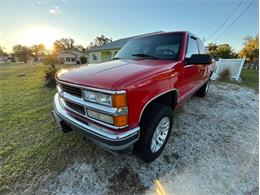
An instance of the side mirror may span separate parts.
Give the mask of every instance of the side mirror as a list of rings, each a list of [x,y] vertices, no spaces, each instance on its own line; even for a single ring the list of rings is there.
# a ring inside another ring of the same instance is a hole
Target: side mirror
[[[208,54],[192,54],[188,61],[186,62],[189,64],[211,64],[213,62],[212,57]]]

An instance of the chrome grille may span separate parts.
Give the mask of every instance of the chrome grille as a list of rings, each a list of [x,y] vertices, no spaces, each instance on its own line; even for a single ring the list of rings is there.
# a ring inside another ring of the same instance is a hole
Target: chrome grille
[[[81,89],[79,88],[68,85],[67,85],[60,83],[59,85],[62,90],[70,94],[78,97],[82,97]]]
[[[95,118],[88,117],[85,110],[87,109],[91,109],[101,113],[113,116],[127,115],[128,113],[128,107],[118,108],[110,107],[86,101],[81,97],[83,97],[82,90],[83,89],[100,92],[102,93],[113,94],[124,94],[127,92],[122,90],[120,91],[114,91],[99,89],[97,89],[89,87],[66,83],[59,81],[57,81],[57,89],[59,96],[61,103],[62,101],[63,108],[75,113],[95,122],[108,127],[112,129],[122,129],[126,127],[128,125],[120,127],[116,126],[97,120],[93,119]]]
[[[84,106],[82,106],[78,104],[76,104],[72,102],[65,100],[64,101],[67,107],[73,111],[78,113],[82,115],[85,115],[85,111]]]

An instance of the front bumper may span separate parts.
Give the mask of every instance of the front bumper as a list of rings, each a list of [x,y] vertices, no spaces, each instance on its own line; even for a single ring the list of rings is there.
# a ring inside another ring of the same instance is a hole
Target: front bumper
[[[132,129],[130,129],[124,132],[115,132],[108,130],[104,130],[95,126],[91,126],[76,119],[70,115],[63,108],[60,101],[59,102],[59,97],[58,93],[54,96],[54,100],[53,102],[54,106],[54,110],[52,111],[54,118],[56,121],[61,127],[61,128],[65,128],[66,125],[74,130],[79,131],[92,140],[98,145],[107,150],[118,153],[125,153],[131,149],[133,145],[139,138],[139,133],[140,129],[139,127]],[[66,131],[66,129],[63,130]]]

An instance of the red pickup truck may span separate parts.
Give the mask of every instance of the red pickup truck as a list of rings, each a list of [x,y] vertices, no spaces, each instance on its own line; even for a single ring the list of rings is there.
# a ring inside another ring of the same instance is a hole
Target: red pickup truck
[[[209,88],[210,78],[215,66],[210,55],[206,54],[201,40],[193,34],[186,32],[167,32],[139,37],[131,40],[120,50],[112,61],[81,67],[56,76],[58,93],[54,96],[54,107],[53,114],[56,121],[64,132],[75,130],[79,131],[103,148],[118,154],[125,154],[130,152],[134,148],[140,158],[146,162],[150,162],[157,158],[163,150],[166,144],[172,128],[173,116],[173,110],[177,108],[183,101],[194,94],[204,98]]]

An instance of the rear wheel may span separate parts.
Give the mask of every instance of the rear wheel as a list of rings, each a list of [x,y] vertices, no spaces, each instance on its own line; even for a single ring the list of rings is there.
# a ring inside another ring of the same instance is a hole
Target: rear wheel
[[[196,95],[197,93],[197,96],[201,97],[205,97],[207,94],[209,89],[210,83],[210,79],[197,91]]]
[[[139,157],[144,161],[146,162],[150,162],[154,160],[160,155],[164,148],[171,132],[173,115],[172,110],[170,107],[164,104],[158,103],[154,103],[148,107],[144,114],[140,124],[141,130],[141,132],[140,139],[136,145],[137,152]]]

